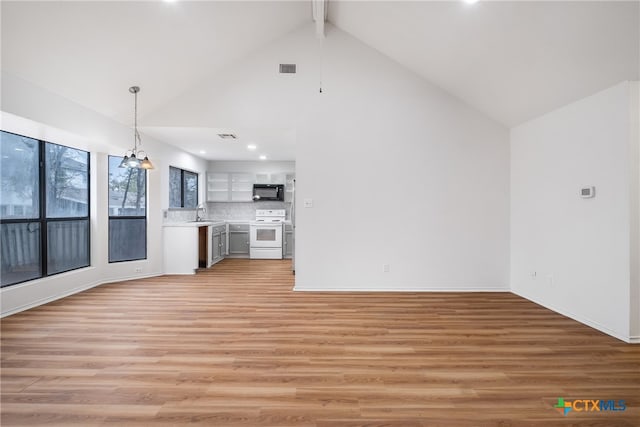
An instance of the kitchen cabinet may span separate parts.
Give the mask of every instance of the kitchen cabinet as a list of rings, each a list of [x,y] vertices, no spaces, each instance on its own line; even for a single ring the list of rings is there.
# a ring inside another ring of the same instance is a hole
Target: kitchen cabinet
[[[215,264],[225,258],[226,253],[227,243],[226,244],[227,236],[226,225],[212,227],[212,231],[211,244],[212,249],[211,253],[212,255],[211,264]]]
[[[220,240],[221,238],[220,233],[216,233],[218,234],[213,234],[212,239],[212,264],[216,263],[222,259],[221,252],[221,247]]]
[[[284,228],[283,245],[283,258],[290,259],[293,257],[294,244],[293,241],[293,226],[290,224],[285,224]]]
[[[213,265],[213,244],[212,246],[213,234],[214,226],[208,226],[207,229],[207,260],[208,260],[207,264],[207,268]]]
[[[248,173],[225,173],[207,172],[207,202],[251,202],[253,194],[253,185],[255,181],[255,175]]]
[[[228,253],[230,257],[243,258],[248,258],[250,250],[250,238],[249,223],[235,223],[233,224],[229,224],[228,237],[229,244]]]
[[[226,227],[225,223],[203,221],[205,222],[191,222],[169,223],[163,225],[163,246],[164,274],[193,274],[199,268],[212,266],[214,257],[214,251],[213,240],[214,230],[218,230],[219,239],[223,229],[226,237]],[[219,241],[218,251],[223,251]]]
[[[206,177],[206,198],[207,202],[253,202],[253,184],[285,184],[285,202],[291,202],[293,193],[293,181],[296,175],[292,173],[260,173],[258,174],[250,173],[207,172]]]
[[[225,228],[221,233],[221,254],[222,258],[225,258],[227,254],[227,236],[226,226]]]
[[[260,173],[255,175],[255,183],[260,184],[285,184],[286,175],[283,173]]]
[[[289,173],[285,175],[285,200],[283,200],[287,203],[292,203],[293,201],[294,183],[295,178],[295,174],[291,173]]]
[[[206,192],[207,196],[206,198],[208,202],[229,201],[229,184],[230,176],[226,173],[218,173],[208,172],[206,175]]]
[[[231,189],[230,194],[230,199],[235,202],[240,201],[253,201],[253,185],[255,181],[255,177],[253,174],[243,173],[231,173],[230,176]]]

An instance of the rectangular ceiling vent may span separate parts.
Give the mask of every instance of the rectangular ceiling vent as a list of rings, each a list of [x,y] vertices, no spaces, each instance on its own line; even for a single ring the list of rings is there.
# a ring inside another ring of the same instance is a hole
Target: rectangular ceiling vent
[[[218,134],[219,137],[223,139],[229,139],[233,140],[237,139],[237,136],[234,134],[228,133],[224,133],[222,134]]]
[[[279,64],[279,72],[282,74],[295,74],[296,72],[296,64]]]

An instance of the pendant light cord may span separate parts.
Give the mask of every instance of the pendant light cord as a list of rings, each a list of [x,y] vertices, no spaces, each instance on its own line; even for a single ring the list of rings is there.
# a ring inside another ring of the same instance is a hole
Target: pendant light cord
[[[323,38],[320,38],[320,56],[319,54],[320,60],[320,74],[319,78],[320,82],[319,93],[323,93],[322,89],[323,71]]]
[[[139,139],[139,137],[137,129],[137,97],[138,93],[137,89],[134,93],[134,149],[137,153],[137,143]]]

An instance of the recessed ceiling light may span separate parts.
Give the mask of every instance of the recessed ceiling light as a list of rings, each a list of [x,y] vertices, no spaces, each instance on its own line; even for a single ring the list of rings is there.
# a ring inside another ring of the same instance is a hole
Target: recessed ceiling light
[[[470,4],[474,4],[478,2],[480,0],[463,0],[465,3]]]
[[[261,155],[259,156],[260,160],[266,160],[267,158],[267,156],[265,155]]]
[[[247,144],[247,149],[252,151],[257,149],[257,145],[253,144],[249,144],[248,146]]]
[[[202,154],[206,154],[206,151],[204,150],[200,150],[199,153]]]

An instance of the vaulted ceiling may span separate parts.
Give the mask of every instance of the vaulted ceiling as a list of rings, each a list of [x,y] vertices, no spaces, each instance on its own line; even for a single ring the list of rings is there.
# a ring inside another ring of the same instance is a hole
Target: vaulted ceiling
[[[470,5],[460,1],[437,2],[425,1],[348,1],[330,0],[328,18],[331,23],[508,127],[513,126],[624,80],[640,80],[640,10],[638,1],[503,2],[485,1]],[[311,25],[311,0],[295,1],[158,1],[122,2],[66,1],[24,2],[2,1],[2,70],[15,75],[130,126],[132,111],[128,87],[135,83],[141,86],[140,107],[143,126],[145,115],[164,107],[177,97],[202,83],[215,78],[217,73],[303,25]],[[212,123],[212,128],[225,128],[225,123]]]
[[[247,55],[264,44],[281,37],[310,19],[309,4],[302,2],[228,2],[214,1],[180,2],[146,1],[68,1],[22,2],[2,1],[2,69],[121,122],[130,123],[132,114],[129,87],[137,83],[142,89],[140,96],[141,115],[155,110],[204,79],[214,78],[216,70]]]
[[[481,1],[472,5],[459,1],[432,2],[418,1],[414,2],[334,2],[329,9],[329,18],[332,23],[507,126],[513,126],[625,80],[638,80],[640,73],[640,2],[596,1]]]

